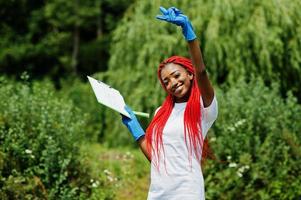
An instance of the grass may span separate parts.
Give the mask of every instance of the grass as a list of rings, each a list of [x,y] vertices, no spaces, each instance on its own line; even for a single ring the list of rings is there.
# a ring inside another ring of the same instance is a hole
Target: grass
[[[89,171],[88,173],[92,176],[91,183],[92,192],[91,199],[99,200],[103,199],[110,200],[108,199],[127,200],[139,200],[147,198],[149,183],[149,164],[147,160],[139,149],[122,148],[118,149],[111,149],[95,143],[96,144],[86,144],[81,147],[81,153],[83,158],[82,162],[88,167]]]

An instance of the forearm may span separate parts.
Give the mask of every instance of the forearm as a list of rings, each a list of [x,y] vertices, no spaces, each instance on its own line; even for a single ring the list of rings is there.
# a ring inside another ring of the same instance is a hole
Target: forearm
[[[203,60],[201,51],[198,40],[196,39],[188,42],[189,49],[193,65],[194,65],[195,69],[195,75],[197,80],[198,86],[201,92],[204,107],[208,107],[211,103],[214,97],[214,90],[208,77]]]
[[[141,150],[147,159],[151,162],[151,159],[149,154],[147,150],[147,145],[146,140],[144,135],[143,137],[142,137],[138,140],[138,144],[139,144]]]
[[[128,129],[137,143],[139,144],[140,148],[149,161],[150,161],[150,157],[147,152],[147,146],[145,138],[145,132],[141,126],[135,115],[131,109],[126,105],[125,108],[125,110],[129,113],[130,117],[125,117],[127,116],[122,115],[122,121],[123,123]]]
[[[202,58],[200,46],[199,46],[196,34],[195,34],[192,26],[188,17],[181,12],[178,8],[173,7],[166,9],[164,7],[160,7],[160,12],[161,10],[162,15],[157,15],[157,19],[169,22],[177,25],[182,27],[182,32],[185,39],[188,43],[189,49],[192,59],[193,64],[195,68],[195,75],[197,80],[198,86],[200,90],[204,106],[207,107],[210,105],[214,97],[214,93],[213,88],[210,82],[205,70],[205,66]]]

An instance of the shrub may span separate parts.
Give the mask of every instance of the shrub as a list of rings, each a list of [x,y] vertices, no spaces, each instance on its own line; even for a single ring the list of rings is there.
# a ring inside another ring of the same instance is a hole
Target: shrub
[[[298,176],[301,169],[301,138],[300,134],[301,126],[301,107],[289,91],[285,100],[280,97],[278,84],[274,84],[270,87],[266,87],[261,79],[253,79],[249,84],[241,80],[233,87],[226,92],[218,91],[219,115],[212,132],[209,136],[215,153],[222,162],[218,162],[214,161],[209,163],[205,171],[207,199],[296,199],[300,197],[301,193],[301,180]]]
[[[63,98],[67,98],[72,101],[73,105],[74,105],[79,109],[81,114],[86,116],[85,132],[84,139],[91,142],[103,142],[103,138],[104,132],[106,125],[104,122],[105,121],[104,110],[108,109],[98,103],[94,93],[87,79],[85,83],[84,83],[78,79],[68,80],[62,81],[62,87],[59,92],[59,96]]]
[[[84,167],[80,165],[78,146],[86,128],[84,128],[86,117],[79,112],[72,103],[65,98],[59,98],[55,95],[53,87],[48,81],[29,83],[26,80],[20,83],[7,80],[6,78],[0,77],[1,86],[0,91],[0,187],[2,188],[0,192],[0,199],[73,199],[79,197],[79,194],[83,192],[89,194],[89,187],[87,187],[89,178],[85,176]]]

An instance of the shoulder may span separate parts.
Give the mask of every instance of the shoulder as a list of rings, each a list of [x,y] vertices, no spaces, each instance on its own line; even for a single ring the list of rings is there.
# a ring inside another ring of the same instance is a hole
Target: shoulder
[[[218,104],[216,96],[215,95],[211,103],[208,107],[203,107],[203,103],[201,98],[201,105],[203,113],[204,120],[208,123],[208,122],[212,122],[216,120],[217,119],[218,111]]]

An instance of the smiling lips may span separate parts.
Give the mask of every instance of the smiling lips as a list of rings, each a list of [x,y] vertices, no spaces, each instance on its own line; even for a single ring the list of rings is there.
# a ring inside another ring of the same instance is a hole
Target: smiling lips
[[[178,86],[173,90],[173,94],[174,92],[175,94],[180,92],[182,88],[183,84],[182,84]]]

